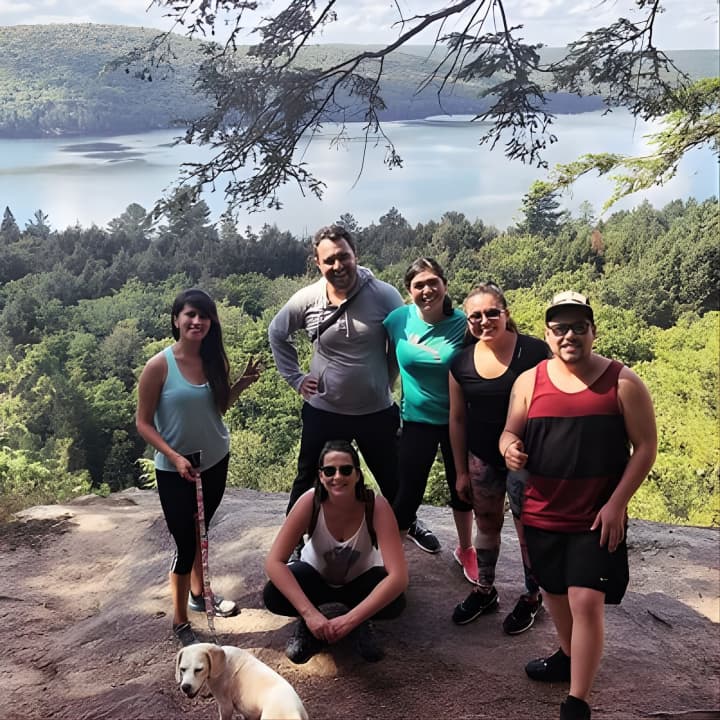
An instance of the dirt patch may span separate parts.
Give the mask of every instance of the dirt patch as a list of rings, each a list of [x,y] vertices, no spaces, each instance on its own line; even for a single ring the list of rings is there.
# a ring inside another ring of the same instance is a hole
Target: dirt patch
[[[121,720],[216,719],[218,710],[211,697],[184,698],[175,685],[173,664],[177,646],[170,633],[170,604],[166,575],[172,549],[155,492],[132,490],[105,498],[86,497],[62,506],[41,506],[22,513],[19,521],[0,526],[0,640],[5,650],[0,656],[0,712],[3,719]],[[293,624],[262,609],[263,559],[283,517],[287,496],[232,489],[227,492],[210,533],[213,587],[238,601],[244,611],[236,618],[216,620],[219,642],[248,648],[293,683],[313,719],[427,718],[525,720],[555,720],[567,686],[533,684],[522,671],[527,660],[555,650],[555,636],[549,616],[540,614],[533,630],[513,638],[503,635],[500,624],[521,590],[519,548],[508,520],[497,575],[502,610],[461,628],[449,621],[453,608],[470,590],[452,556],[453,526],[449,509],[422,507],[421,515],[443,541],[443,552],[430,557],[408,542],[406,548],[411,574],[407,609],[398,620],[377,624],[388,655],[378,664],[363,663],[346,642],[300,666],[292,665],[282,653]],[[720,718],[720,536],[717,531],[632,521],[630,529],[631,586],[622,606],[608,608],[605,655],[592,697],[593,717],[602,720],[657,717]],[[202,614],[192,618],[203,639],[210,639]]]
[[[70,531],[69,522],[71,515],[65,517],[48,519],[35,519],[31,518],[25,521],[15,521],[0,525],[0,546],[4,550],[12,552],[19,548],[30,548],[38,551],[45,543],[46,538],[62,534]]]

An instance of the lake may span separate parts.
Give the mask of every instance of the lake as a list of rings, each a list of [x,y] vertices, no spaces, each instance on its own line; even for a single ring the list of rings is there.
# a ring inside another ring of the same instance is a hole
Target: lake
[[[267,221],[296,234],[310,233],[349,211],[363,226],[377,220],[394,205],[411,224],[440,218],[444,212],[453,210],[503,229],[519,221],[521,200],[532,182],[545,176],[544,171],[505,159],[499,144],[494,151],[477,145],[484,127],[466,120],[429,119],[424,121],[386,123],[385,129],[404,161],[404,168],[389,170],[383,165],[384,143],[369,146],[363,162],[362,124],[348,125],[349,143],[330,147],[333,127],[327,125],[324,133],[315,137],[301,149],[304,159],[327,185],[323,200],[302,196],[297,186],[288,186],[280,192],[283,210],[241,214],[238,225],[258,228]],[[48,214],[50,226],[58,230],[74,223],[104,225],[135,201],[147,209],[177,177],[180,164],[209,157],[209,150],[171,144],[179,130],[163,130],[141,134],[110,137],[56,138],[25,140],[0,140],[0,210],[9,205],[21,229],[38,208]],[[559,140],[545,155],[550,164],[570,161],[585,152],[648,153],[645,135],[654,128],[622,111],[604,117],[599,113],[557,116],[553,128]],[[700,200],[719,194],[717,157],[707,148],[690,152],[682,161],[678,174],[668,183],[619,202],[613,209],[631,208],[646,198],[657,208],[674,199],[694,197]],[[571,212],[588,200],[598,214],[612,187],[609,181],[595,177],[582,178],[561,201]],[[221,190],[203,195],[216,221],[225,207]]]

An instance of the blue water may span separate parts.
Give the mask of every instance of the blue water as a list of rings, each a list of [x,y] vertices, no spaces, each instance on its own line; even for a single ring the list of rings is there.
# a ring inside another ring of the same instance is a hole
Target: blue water
[[[545,176],[542,170],[507,160],[498,147],[493,151],[477,142],[484,129],[476,123],[427,120],[385,124],[385,129],[404,160],[404,168],[389,171],[382,162],[386,151],[384,141],[368,146],[363,165],[362,125],[348,125],[350,141],[338,147],[330,145],[334,127],[328,127],[300,150],[314,173],[328,184],[322,201],[301,194],[297,186],[288,186],[279,193],[284,206],[280,211],[240,214],[239,224],[257,228],[267,221],[300,235],[335,220],[343,213],[352,213],[362,226],[377,220],[394,205],[411,224],[440,218],[444,212],[453,210],[503,229],[519,221],[521,200],[532,182]],[[22,228],[38,208],[49,216],[49,224],[57,230],[76,223],[103,226],[135,201],[147,209],[178,177],[180,164],[209,157],[209,150],[171,144],[178,131],[167,130],[112,137],[55,138],[28,140],[0,140],[0,211],[8,205]],[[546,155],[550,163],[567,162],[586,152],[648,153],[645,135],[652,129],[623,111],[606,116],[596,113],[557,117],[553,128],[559,139]],[[682,161],[678,174],[668,183],[619,202],[613,209],[631,208],[646,198],[657,207],[677,198],[718,196],[718,160],[708,148],[690,152]],[[613,188],[608,180],[588,176],[577,183],[572,193],[563,196],[563,205],[572,211],[587,200],[598,213]],[[203,195],[216,221],[225,207],[221,185],[220,190]]]

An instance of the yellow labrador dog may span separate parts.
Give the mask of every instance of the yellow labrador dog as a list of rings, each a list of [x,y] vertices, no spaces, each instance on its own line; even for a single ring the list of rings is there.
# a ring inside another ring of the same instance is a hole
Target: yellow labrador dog
[[[176,655],[176,679],[184,693],[190,698],[195,697],[205,682],[219,705],[219,720],[231,720],[235,709],[247,720],[308,720],[308,715],[298,695],[289,683],[273,670],[247,651],[231,646],[219,646],[209,643],[197,643],[182,648]]]

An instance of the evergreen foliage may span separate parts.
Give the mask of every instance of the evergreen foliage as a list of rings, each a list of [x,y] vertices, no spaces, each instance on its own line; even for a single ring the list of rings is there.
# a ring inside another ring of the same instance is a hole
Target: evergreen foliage
[[[615,185],[614,191],[605,204],[605,210],[621,198],[641,190],[666,183],[675,176],[681,159],[687,152],[709,144],[716,153],[720,153],[720,76],[700,80],[671,94],[666,100],[669,112],[662,117],[662,129],[648,136],[649,143],[655,150],[648,155],[635,157],[608,153],[595,153],[585,154],[572,163],[558,165],[553,169],[547,182],[536,184],[536,195],[554,197],[558,190],[570,187],[579,177],[594,171],[600,176],[609,174]]]
[[[185,125],[209,111],[214,94],[207,97],[195,86],[196,74],[213,44],[175,34],[165,36],[159,44],[156,31],[136,27],[90,24],[0,26],[0,137],[37,137],[45,135],[119,134]],[[490,106],[490,100],[478,98],[478,93],[490,87],[490,78],[464,78],[453,84],[453,92],[438,100],[436,85],[423,85],[423,79],[441,62],[444,50],[426,45],[409,45],[397,49],[385,59],[381,87],[385,107],[377,111],[382,121],[417,119],[444,113],[474,115]],[[558,114],[603,109],[602,98],[592,95],[593,90],[589,82],[580,89],[580,96],[574,92],[555,92],[540,79],[548,101],[546,110]],[[297,54],[303,68],[330,67],[348,61],[358,50],[353,45],[306,45]],[[714,52],[700,50],[669,52],[671,59],[694,80],[713,76],[718,68]],[[548,66],[563,56],[558,48],[538,49],[540,64]],[[146,58],[140,49],[154,48],[153,60],[162,65],[143,75]],[[328,115],[334,121],[364,120],[362,113],[353,115],[344,110]],[[234,55],[242,68],[250,65],[248,46],[238,46]],[[137,60],[128,67],[117,59],[123,57]]]
[[[292,293],[317,276],[308,263],[309,241],[267,225],[258,232],[238,228],[231,215],[224,217],[218,229],[209,224],[205,203],[183,200],[163,227],[152,226],[143,207],[131,205],[105,229],[74,226],[62,231],[50,229],[41,210],[13,242],[0,242],[0,345],[5,359],[0,369],[0,517],[29,504],[64,499],[78,493],[111,491],[147,483],[147,449],[134,428],[137,376],[148,358],[170,342],[169,307],[179,288],[200,284],[217,299],[231,365],[238,373],[250,355],[262,359],[266,370],[225,417],[233,435],[229,483],[271,491],[289,489],[293,479],[300,428],[300,399],[277,374],[267,344],[268,321]],[[717,233],[720,211],[716,200],[673,202],[658,210],[645,202],[631,211],[616,212],[597,225],[586,207],[578,217],[559,217],[557,229],[542,236],[528,231],[501,232],[451,211],[438,220],[412,227],[395,207],[364,228],[348,213],[340,218],[357,236],[361,262],[401,290],[404,269],[419,255],[435,256],[445,267],[453,300],[459,304],[473,284],[490,279],[505,287],[512,314],[522,331],[541,336],[545,303],[557,291],[574,288],[590,294],[598,325],[597,350],[631,365],[648,383],[656,405],[661,442],[658,463],[630,507],[635,516],[678,523],[719,524],[718,449],[718,333],[720,320]],[[446,489],[440,466],[435,466],[425,500],[444,503]],[[310,343],[301,336],[297,343],[302,362],[309,359]]]
[[[150,82],[140,82],[121,67],[108,67],[113,59],[131,52],[136,47],[149,45],[158,32],[140,28],[91,24],[0,26],[0,135],[6,137],[37,137],[45,135],[65,135],[116,134],[171,127],[195,118],[207,109],[209,103],[193,89],[194,72],[202,60],[202,44],[179,36],[171,38],[168,49],[173,57],[173,70],[157,71]]]

